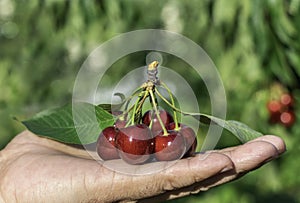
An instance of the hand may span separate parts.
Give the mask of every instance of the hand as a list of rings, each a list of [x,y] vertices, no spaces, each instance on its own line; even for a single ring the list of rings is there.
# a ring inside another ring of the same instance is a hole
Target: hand
[[[176,163],[165,170],[160,172],[142,176],[132,176],[114,172],[106,168],[90,157],[86,151],[44,138],[39,137],[33,134],[28,131],[24,131],[13,139],[0,154],[0,202],[102,202],[129,201],[156,202],[185,196],[207,190],[212,187],[234,180],[272,160],[276,158],[285,151],[285,146],[284,142],[281,138],[274,136],[264,136],[240,146],[219,150],[209,151],[191,158],[181,160]]]

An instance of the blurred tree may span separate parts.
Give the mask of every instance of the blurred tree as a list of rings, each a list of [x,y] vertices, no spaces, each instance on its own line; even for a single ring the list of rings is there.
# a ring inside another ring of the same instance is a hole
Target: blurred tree
[[[300,178],[296,175],[300,168],[297,156],[300,152],[298,144],[300,140],[299,110],[300,54],[300,42],[298,38],[300,27],[300,0],[261,0],[229,1],[224,0],[156,1],[147,0],[141,1],[133,0],[115,1],[103,0],[99,1],[61,0],[43,1],[33,0],[29,2],[13,0],[0,0],[0,116],[0,148],[4,147],[9,140],[24,128],[10,117],[15,116],[21,119],[47,108],[61,105],[71,100],[73,83],[77,72],[87,56],[96,46],[120,33],[138,29],[151,28],[165,29],[183,34],[204,48],[217,66],[225,86],[228,106],[228,119],[240,120],[260,131],[281,136],[287,141],[288,153],[280,159],[257,171],[241,180],[196,196],[183,200],[187,202],[196,202],[201,198],[201,202],[243,202],[247,203],[271,201],[276,202],[297,202],[300,198],[299,188]],[[295,99],[296,122],[292,127],[286,128],[280,125],[271,125],[268,120],[267,102],[277,95],[273,87],[279,85],[282,90],[291,93]],[[190,72],[186,71],[187,64],[170,56],[166,56],[166,65],[183,74],[195,89],[203,110],[209,112],[210,102],[203,83]],[[115,64],[121,67],[137,67],[143,64],[145,53],[138,53],[122,60]],[[231,139],[227,139],[228,135],[225,132],[217,147],[237,144]],[[115,81],[129,70],[120,68],[112,74]]]

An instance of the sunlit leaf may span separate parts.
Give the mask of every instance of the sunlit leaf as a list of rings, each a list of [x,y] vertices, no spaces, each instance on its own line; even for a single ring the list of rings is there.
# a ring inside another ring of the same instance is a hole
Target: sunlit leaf
[[[87,144],[95,142],[100,133],[102,129],[113,124],[114,120],[113,116],[102,108],[91,104],[85,103],[76,103],[72,110],[72,105],[68,104],[62,107],[54,109],[44,111],[27,120],[21,122],[29,129],[29,130],[38,135],[42,136],[62,142],[66,143],[79,144]],[[91,115],[94,115],[96,119],[92,120]],[[73,115],[76,115],[76,122],[75,122]]]

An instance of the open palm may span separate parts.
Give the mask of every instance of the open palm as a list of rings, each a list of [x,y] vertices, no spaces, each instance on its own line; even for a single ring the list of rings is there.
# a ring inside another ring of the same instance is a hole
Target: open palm
[[[207,152],[198,154],[194,157],[180,160],[175,164],[162,171],[146,175],[128,175],[112,171],[103,166],[96,161],[84,150],[65,145],[61,143],[34,135],[28,131],[24,131],[13,139],[0,154],[0,202],[102,202],[135,201],[148,202],[161,201],[180,197],[206,190],[210,188],[230,181],[238,178],[250,171],[257,168],[271,160],[276,158],[285,151],[285,144],[281,138],[274,136],[264,136],[240,146]]]

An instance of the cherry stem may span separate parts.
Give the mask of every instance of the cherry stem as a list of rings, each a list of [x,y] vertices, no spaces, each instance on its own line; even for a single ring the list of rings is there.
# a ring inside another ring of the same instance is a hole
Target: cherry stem
[[[175,104],[175,99],[174,101],[173,95],[170,89],[165,83],[161,82],[162,87],[167,90],[168,93],[170,97],[171,102],[172,106],[171,104],[172,107],[176,107]],[[180,128],[178,124],[177,112],[176,111],[174,108],[172,108],[173,112],[173,116],[175,124],[175,130],[179,130]]]
[[[155,113],[157,117],[157,119],[158,119],[163,131],[163,135],[166,136],[168,135],[167,129],[165,127],[160,116],[160,114],[157,107],[156,102],[155,103],[156,98],[154,94],[152,89],[150,87],[149,91],[152,102],[153,101],[152,103]]]
[[[137,112],[140,111],[140,110],[142,107],[145,101],[149,94],[149,91],[144,91],[144,94],[142,99],[140,100],[139,105],[136,110]]]
[[[201,122],[201,117],[205,117],[209,119],[211,122],[216,124],[224,128],[226,121],[216,117],[210,115],[199,113],[186,112],[179,109],[174,106],[165,98],[164,98],[160,92],[156,90],[156,94],[167,104],[174,110],[181,113],[181,114],[191,116],[197,120]]]
[[[136,96],[138,93],[141,94],[141,90],[146,89],[142,86],[138,88],[129,96],[129,97],[125,99],[126,101],[126,102],[123,113],[122,114],[117,116],[116,118],[119,119],[123,117],[126,117],[124,116],[133,110],[135,105],[132,105],[132,106],[128,108],[129,105],[131,100],[132,100],[132,98]],[[127,126],[131,123],[128,121],[129,122],[125,125]]]
[[[158,73],[157,68],[159,64],[159,62],[158,61],[154,61],[152,62],[148,65],[147,70],[148,81],[152,82],[154,84],[158,84],[159,82],[159,78],[158,80],[157,73]]]
[[[183,111],[178,108],[170,103],[156,88],[156,94],[168,105],[174,110],[181,113],[185,115],[196,116],[198,116],[202,114],[196,113],[192,113]]]
[[[132,106],[128,109],[124,111],[121,115],[117,116],[117,119],[123,117],[131,111],[133,110],[134,106],[135,105]],[[126,124],[126,128],[128,126],[130,122],[129,122]]]
[[[138,109],[138,105],[141,106],[142,106],[143,101],[145,101],[144,97],[145,98],[146,96],[144,95],[147,95],[145,91],[144,91],[140,92],[140,93],[137,100],[134,105],[133,109],[133,113],[131,119],[131,124],[134,125],[135,121],[135,117],[137,111],[138,113],[139,107]]]
[[[127,101],[124,109],[126,110],[124,111],[130,112],[128,111],[133,110],[131,109],[127,111],[128,107],[129,104],[133,97],[134,97],[139,93],[141,93],[139,92],[145,88],[142,86],[138,88],[126,99]]]

